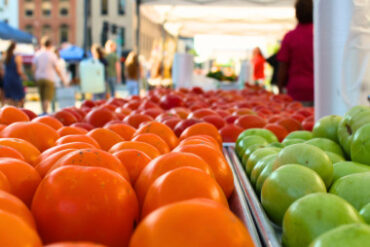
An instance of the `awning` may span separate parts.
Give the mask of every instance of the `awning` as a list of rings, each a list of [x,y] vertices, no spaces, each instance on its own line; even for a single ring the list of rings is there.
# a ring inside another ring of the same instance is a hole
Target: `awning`
[[[35,37],[28,33],[12,27],[8,25],[8,24],[4,22],[0,22],[0,39],[7,40],[13,40],[20,43],[33,43],[34,39],[34,38]]]
[[[142,0],[141,13],[155,23],[163,24],[166,30],[172,34],[187,37],[191,37],[202,34],[219,34],[249,36],[271,36],[280,38],[288,30],[293,28],[296,23],[295,17],[294,4],[295,0]]]
[[[69,62],[77,62],[82,60],[84,56],[84,51],[81,47],[71,45],[59,51],[60,57],[64,59]]]
[[[22,43],[18,43],[16,47],[15,54],[18,55],[22,56],[23,60],[23,63],[31,63],[35,52],[35,49],[33,44]],[[5,52],[8,48],[10,44],[10,40],[4,40],[0,39],[0,52]]]

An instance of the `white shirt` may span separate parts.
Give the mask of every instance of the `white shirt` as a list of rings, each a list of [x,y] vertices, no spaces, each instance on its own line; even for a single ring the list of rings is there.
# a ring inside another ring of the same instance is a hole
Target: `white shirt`
[[[55,67],[57,66],[58,61],[57,57],[52,51],[44,49],[42,49],[35,54],[35,56],[33,60],[33,64],[35,64],[36,70],[35,75],[35,79],[38,80],[45,79],[51,81],[55,83],[55,79],[56,75]]]
[[[60,58],[59,58],[57,62],[57,66],[59,69],[62,75],[62,78],[58,78],[60,77],[55,73],[55,80],[54,78],[55,86],[57,87],[61,87],[63,85],[62,82],[64,78],[64,81],[69,81],[70,79],[70,75],[67,70],[67,65],[64,59]]]

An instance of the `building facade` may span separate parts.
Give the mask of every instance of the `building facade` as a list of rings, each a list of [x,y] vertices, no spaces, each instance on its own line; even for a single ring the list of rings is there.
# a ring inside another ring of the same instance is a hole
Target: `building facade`
[[[4,21],[14,28],[18,28],[18,1],[16,0],[0,0],[0,21]]]
[[[76,4],[77,0],[19,0],[19,28],[28,32],[35,36],[38,40],[45,35],[50,37],[55,45],[59,45],[63,43],[76,43]]]
[[[87,13],[87,28],[86,32],[87,36],[87,45],[90,46],[93,44],[104,44],[106,40],[110,39],[114,40],[119,44],[118,48],[122,50],[130,50],[134,48],[135,42],[136,18],[136,13],[135,9],[136,7],[135,0],[77,0],[77,28],[80,32],[77,32],[76,43],[79,46],[83,47],[84,41],[84,18],[85,10]]]

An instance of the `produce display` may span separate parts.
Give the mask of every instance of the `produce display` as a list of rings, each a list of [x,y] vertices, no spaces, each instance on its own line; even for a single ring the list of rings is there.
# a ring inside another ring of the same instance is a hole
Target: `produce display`
[[[304,130],[291,131],[279,143],[277,135],[267,129],[253,128],[243,131],[236,140],[235,150],[243,166],[247,177],[254,188],[262,206],[271,222],[282,230],[282,246],[296,247],[367,246],[370,242],[370,228],[369,224],[370,202],[370,107],[362,106],[356,106],[343,116],[327,116],[317,121],[314,125],[312,131]]]
[[[174,130],[159,121],[167,118],[181,121],[192,113],[185,108],[177,108],[173,112],[163,110],[159,105],[171,107],[171,97],[164,96],[158,104],[146,98],[117,99],[95,102],[86,100],[79,109],[74,107],[63,109],[50,116],[39,116],[28,110],[7,106],[0,108],[0,246],[71,246],[128,246],[132,247],[179,246],[255,246],[245,225],[230,211],[228,201],[234,190],[234,180],[231,168],[222,153],[222,137],[214,125],[194,117],[188,120],[195,120],[191,125],[183,124],[177,129],[182,128],[177,137]]]
[[[47,116],[38,116],[30,110],[6,106],[0,109],[0,246],[99,247],[105,246],[150,247],[223,247],[227,246],[244,247],[255,246],[252,236],[240,219],[229,209],[239,181],[223,153],[222,146],[235,142],[235,149],[270,221],[282,229],[282,245],[290,247],[319,246],[362,246],[369,240],[370,207],[370,137],[370,107],[356,106],[344,116],[329,116],[314,122],[313,108],[303,106],[286,95],[275,95],[257,86],[250,86],[240,91],[204,91],[200,88],[171,90],[158,88],[151,91],[144,97],[116,98],[96,101],[86,100],[78,107],[69,107]]]

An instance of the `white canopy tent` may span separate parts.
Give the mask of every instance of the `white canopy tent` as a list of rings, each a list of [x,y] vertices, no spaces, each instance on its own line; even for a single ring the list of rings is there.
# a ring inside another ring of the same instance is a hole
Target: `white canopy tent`
[[[358,104],[366,104],[366,98],[370,93],[370,50],[369,46],[370,36],[370,0],[314,0],[315,10],[315,102],[317,119],[326,115],[333,114],[343,115],[351,106]],[[154,22],[162,24],[167,31],[176,36],[193,37],[200,34],[217,34],[259,36],[281,38],[284,33],[295,26],[294,9],[293,7],[295,0],[142,0],[141,13]]]
[[[141,9],[141,14],[145,16],[155,23],[163,24],[165,29],[170,33],[176,36],[189,37],[202,34],[219,34],[247,36],[271,36],[277,38],[281,38],[284,33],[295,25],[294,0],[142,0]]]

